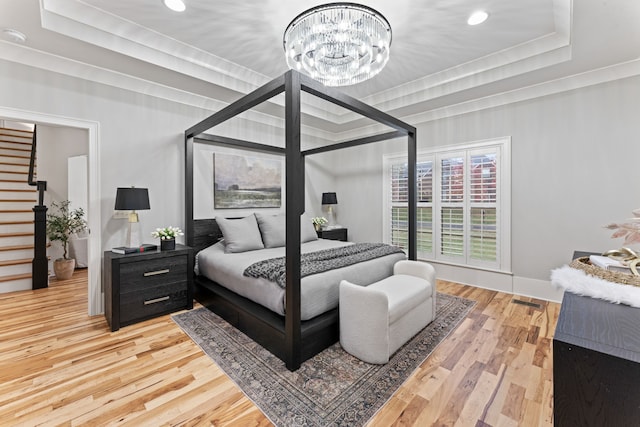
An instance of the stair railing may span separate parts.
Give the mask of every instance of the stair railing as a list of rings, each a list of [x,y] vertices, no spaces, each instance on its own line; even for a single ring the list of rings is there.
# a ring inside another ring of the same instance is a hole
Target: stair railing
[[[29,166],[28,183],[31,186],[35,186],[38,192],[38,205],[33,207],[34,215],[34,257],[32,261],[32,289],[39,289],[48,287],[48,261],[46,251],[46,220],[47,206],[44,205],[44,192],[47,188],[47,181],[34,180],[34,173],[36,157],[36,149],[37,137],[36,126],[34,126]]]

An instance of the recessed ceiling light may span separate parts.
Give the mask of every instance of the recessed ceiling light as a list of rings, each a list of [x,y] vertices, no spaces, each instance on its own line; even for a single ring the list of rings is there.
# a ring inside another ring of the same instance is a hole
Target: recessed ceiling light
[[[8,28],[6,28],[2,30],[3,35],[5,38],[15,42],[24,43],[27,39],[26,35],[21,32],[14,29]]]
[[[477,25],[483,23],[488,17],[488,13],[484,11],[477,11],[470,15],[470,16],[467,21],[468,25]]]
[[[163,0],[164,5],[170,9],[177,12],[181,12],[185,11],[186,7],[185,3],[181,0]]]

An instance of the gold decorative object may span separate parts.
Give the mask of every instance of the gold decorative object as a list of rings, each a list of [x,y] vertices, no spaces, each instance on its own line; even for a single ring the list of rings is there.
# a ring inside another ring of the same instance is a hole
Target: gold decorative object
[[[637,267],[640,262],[640,258],[636,252],[629,248],[625,247],[615,250],[610,250],[603,253],[602,255],[611,258],[615,259],[619,261],[630,268],[631,271],[634,276],[640,276],[638,272]]]

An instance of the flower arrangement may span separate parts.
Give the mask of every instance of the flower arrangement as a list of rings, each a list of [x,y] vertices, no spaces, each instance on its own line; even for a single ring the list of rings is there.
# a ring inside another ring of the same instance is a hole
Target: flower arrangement
[[[159,238],[162,240],[169,240],[174,239],[178,236],[182,236],[184,234],[180,228],[176,227],[169,226],[164,228],[158,228],[150,234],[155,238]]]
[[[328,220],[324,217],[313,217],[311,220],[316,230],[320,230],[320,228],[324,225],[328,223]]]
[[[613,223],[604,227],[611,230],[615,230],[611,238],[617,238],[624,237],[625,239],[623,243],[625,245],[636,243],[640,243],[640,208],[632,211],[634,217],[627,220],[629,222],[619,223]]]

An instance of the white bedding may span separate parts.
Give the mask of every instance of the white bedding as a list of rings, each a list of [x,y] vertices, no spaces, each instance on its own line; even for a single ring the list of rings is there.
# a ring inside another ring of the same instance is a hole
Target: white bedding
[[[285,302],[285,291],[276,283],[260,278],[243,277],[244,270],[253,263],[271,258],[281,257],[285,255],[285,248],[281,247],[249,251],[238,253],[224,253],[224,243],[219,242],[199,252],[196,256],[196,273],[202,275],[231,290],[284,316]],[[338,306],[339,282],[344,279],[362,285],[367,285],[392,275],[394,263],[407,257],[401,252],[349,266],[301,278],[301,319],[307,320]],[[323,239],[318,239],[301,245],[302,254],[315,251],[348,245],[352,243]]]

